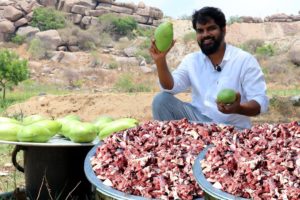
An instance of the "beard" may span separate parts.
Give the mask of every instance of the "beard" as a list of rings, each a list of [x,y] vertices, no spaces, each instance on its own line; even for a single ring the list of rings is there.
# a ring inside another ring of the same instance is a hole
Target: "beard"
[[[224,34],[222,31],[221,34],[217,37],[209,36],[204,38],[200,41],[198,41],[198,44],[202,52],[207,56],[212,54],[216,52],[219,48],[224,38]],[[211,42],[209,43],[205,43],[206,40],[211,40]]]

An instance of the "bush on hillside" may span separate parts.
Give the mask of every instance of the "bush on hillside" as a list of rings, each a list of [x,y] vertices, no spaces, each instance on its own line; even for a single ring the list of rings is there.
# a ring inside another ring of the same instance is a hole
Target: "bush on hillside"
[[[103,31],[113,34],[115,39],[119,39],[121,37],[126,36],[130,38],[134,37],[133,36],[133,30],[137,29],[137,23],[135,19],[131,17],[121,17],[111,13],[108,14],[101,15],[98,19],[99,19],[99,22],[103,29]]]
[[[134,82],[133,78],[131,74],[122,74],[117,81],[114,86],[114,89],[120,92],[126,92],[130,93],[137,92],[150,92],[151,90],[151,88],[145,84],[141,83],[134,83]]]
[[[36,38],[36,39],[31,40],[29,44],[28,52],[29,52],[32,58],[37,59],[42,59],[46,57],[47,53],[47,49],[41,40]]]
[[[264,45],[264,41],[259,39],[251,39],[240,45],[240,48],[248,52],[253,54],[255,53],[257,48]]]
[[[42,31],[53,29],[60,29],[65,27],[66,23],[66,21],[64,15],[56,10],[52,8],[46,8],[40,7],[42,8],[38,8],[33,11],[32,21],[30,23],[31,26],[39,28]]]
[[[275,49],[273,45],[269,44],[265,44],[259,47],[258,46],[255,53],[259,56],[263,56],[266,57],[273,56],[275,53]]]
[[[228,22],[227,20],[227,25],[230,25],[234,23],[241,23],[242,21],[242,19],[238,16],[230,16]]]
[[[24,42],[26,38],[25,36],[17,35],[18,34],[15,35],[10,38],[11,42],[12,42],[19,45],[24,43]]]

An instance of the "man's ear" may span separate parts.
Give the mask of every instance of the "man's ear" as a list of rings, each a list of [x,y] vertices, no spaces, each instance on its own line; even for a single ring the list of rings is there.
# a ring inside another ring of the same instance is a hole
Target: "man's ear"
[[[226,27],[225,25],[222,29],[222,30],[224,34],[225,37],[226,33]]]

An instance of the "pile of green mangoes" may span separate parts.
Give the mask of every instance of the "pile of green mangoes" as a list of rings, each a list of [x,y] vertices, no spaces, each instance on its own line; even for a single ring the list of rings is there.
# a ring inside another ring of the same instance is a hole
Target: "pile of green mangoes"
[[[102,140],[116,132],[124,130],[135,127],[139,124],[138,120],[131,118],[124,118],[114,119],[108,116],[101,116],[92,122],[84,122],[76,115],[68,115],[64,117],[56,119],[49,119],[45,117],[38,115],[32,115],[25,117],[20,121],[13,118],[4,117],[0,117],[0,140],[12,141],[27,142],[40,142],[38,143],[48,142],[53,136],[57,134],[63,136],[67,138],[73,142],[80,143],[85,143],[92,142],[98,136],[99,139]]]

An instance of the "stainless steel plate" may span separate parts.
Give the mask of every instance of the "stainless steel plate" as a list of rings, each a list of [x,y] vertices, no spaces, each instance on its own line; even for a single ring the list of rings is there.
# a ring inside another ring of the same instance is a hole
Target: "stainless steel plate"
[[[49,141],[45,143],[26,142],[10,141],[0,140],[0,144],[8,144],[24,146],[39,146],[58,147],[62,147],[67,146],[65,147],[78,146],[93,146],[98,143],[99,143],[99,139],[97,137],[93,142],[89,143],[77,143],[73,142],[68,139],[64,137],[59,135],[54,135]]]

